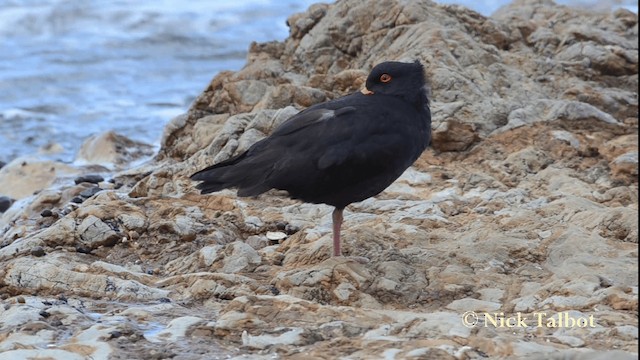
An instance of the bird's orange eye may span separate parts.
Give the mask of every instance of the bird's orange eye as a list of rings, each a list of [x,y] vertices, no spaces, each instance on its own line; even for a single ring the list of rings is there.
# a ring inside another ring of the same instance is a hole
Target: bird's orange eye
[[[392,77],[388,74],[385,73],[380,76],[380,81],[383,83],[387,83],[391,81]]]

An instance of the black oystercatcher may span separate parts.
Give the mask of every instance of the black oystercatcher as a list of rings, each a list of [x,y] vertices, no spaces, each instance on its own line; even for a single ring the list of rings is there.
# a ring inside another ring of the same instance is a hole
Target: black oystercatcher
[[[422,64],[416,63],[384,62],[374,67],[366,81],[366,87],[361,91],[334,100],[309,107],[284,122],[268,137],[254,144],[246,151],[225,161],[206,168],[192,175],[190,179],[203,182],[196,186],[204,194],[228,188],[237,188],[237,196],[255,196],[272,189],[286,190],[292,198],[312,203],[323,203],[336,207],[332,214],[333,224],[333,256],[341,256],[340,232],[345,206],[375,196],[386,188],[402,174],[420,155],[430,142],[431,132],[431,118]]]

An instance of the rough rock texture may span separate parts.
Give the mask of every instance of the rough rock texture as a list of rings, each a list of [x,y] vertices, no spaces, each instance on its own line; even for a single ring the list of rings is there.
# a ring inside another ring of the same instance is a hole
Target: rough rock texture
[[[0,360],[23,357],[70,358],[176,358],[229,357],[313,359],[352,358],[439,359],[514,358],[567,359],[638,358],[638,15],[630,12],[595,13],[556,5],[549,1],[518,1],[487,18],[465,8],[423,2],[351,0],[329,5],[317,4],[287,20],[292,33],[284,43],[252,44],[246,65],[241,71],[219,73],[186,114],[168,124],[160,151],[152,162],[114,174],[111,182],[95,184],[50,177],[23,193],[0,192],[17,200],[0,217]],[[377,197],[347,207],[343,232],[345,253],[370,258],[367,264],[331,257],[331,207],[297,203],[274,191],[254,199],[238,199],[231,190],[200,197],[187,177],[193,171],[246,149],[299,109],[359,89],[369,68],[382,60],[417,60],[424,62],[432,90],[434,145],[397,182]],[[0,172],[0,185],[20,181],[6,176],[19,165],[9,163]]]

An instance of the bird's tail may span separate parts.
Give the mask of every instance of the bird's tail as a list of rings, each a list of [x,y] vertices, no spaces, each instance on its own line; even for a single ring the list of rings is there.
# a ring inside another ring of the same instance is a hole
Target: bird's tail
[[[238,196],[253,196],[258,195],[270,189],[266,182],[266,171],[260,163],[249,157],[246,152],[220,163],[210,166],[191,175],[191,180],[202,182],[195,187],[203,194],[219,191],[228,188],[238,188]]]

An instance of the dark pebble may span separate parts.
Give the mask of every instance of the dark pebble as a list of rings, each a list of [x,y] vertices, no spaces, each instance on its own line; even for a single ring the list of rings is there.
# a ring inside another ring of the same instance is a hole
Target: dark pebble
[[[14,200],[6,196],[0,196],[0,213],[2,213],[6,211],[12,204]]]
[[[57,327],[64,325],[63,324],[60,319],[56,319],[50,322],[51,327],[52,326]]]
[[[41,214],[42,217],[49,217],[53,216],[53,212],[49,209],[46,209],[42,211]]]
[[[67,303],[68,300],[64,294],[61,294],[58,296],[58,300],[64,303]]]
[[[65,206],[60,212],[61,216],[64,216],[70,213],[74,210],[74,208],[70,206]]]
[[[92,197],[94,195],[102,190],[100,187],[96,186],[86,189],[79,194],[81,197],[88,198]]]
[[[32,249],[31,250],[31,255],[38,257],[41,257],[45,255],[46,254],[44,249],[40,246],[37,246]]]
[[[171,299],[164,297],[162,298],[160,298],[159,301],[161,303],[170,303],[171,301]]]
[[[273,295],[278,295],[280,294],[280,290],[274,286],[272,286],[271,285],[270,290]]]
[[[73,198],[72,197],[71,202],[79,204],[83,202],[85,200],[81,197],[77,196]]]
[[[49,314],[46,310],[41,310],[43,311],[40,311],[39,315],[45,318],[48,318],[50,316],[50,312]]]
[[[90,252],[93,250],[85,246],[81,245],[80,245],[76,247],[76,251],[79,253],[88,254],[92,253]]]
[[[291,235],[296,233],[301,230],[300,229],[298,226],[295,226],[288,224],[287,224],[284,230],[287,235]]]
[[[122,333],[119,331],[115,330],[109,333],[111,339],[113,339],[118,338],[122,336]]]
[[[285,229],[288,224],[285,222],[280,221],[276,223],[276,229],[281,231],[285,230]]]
[[[102,176],[93,174],[94,175],[86,175],[78,177],[74,180],[76,184],[79,184],[83,182],[93,183],[96,184],[105,180]]]

